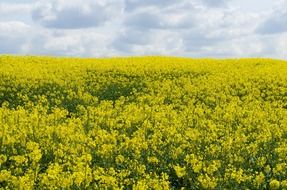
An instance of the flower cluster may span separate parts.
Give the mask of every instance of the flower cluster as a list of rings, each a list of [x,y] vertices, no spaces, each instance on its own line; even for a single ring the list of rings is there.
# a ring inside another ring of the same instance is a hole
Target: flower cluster
[[[158,57],[132,58],[86,59],[0,56],[0,187],[7,189],[180,189],[287,189],[287,62],[267,59],[215,60]]]

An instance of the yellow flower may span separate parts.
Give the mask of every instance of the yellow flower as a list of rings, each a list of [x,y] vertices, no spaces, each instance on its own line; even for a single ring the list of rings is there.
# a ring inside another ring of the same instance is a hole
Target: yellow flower
[[[85,174],[82,172],[74,172],[73,175],[73,177],[75,184],[79,186],[84,182],[85,178]]]
[[[177,165],[172,167],[174,168],[174,169],[176,173],[176,175],[180,178],[181,178],[186,175],[186,168],[185,167],[181,167]]]
[[[266,59],[253,59],[225,60],[154,57],[128,58],[92,59],[37,57],[0,56],[0,141],[1,145],[0,164],[0,189],[116,189],[179,189],[183,186],[204,189],[216,189],[248,187],[252,189],[287,189],[286,174],[286,165],[287,145],[285,138],[287,131],[286,102],[287,66],[286,61]]]
[[[283,189],[287,189],[287,180],[283,180],[282,182],[281,180],[281,186]]]
[[[10,179],[11,175],[11,171],[5,170],[1,170],[0,173],[0,182],[8,181]]]
[[[119,154],[116,158],[116,163],[119,164],[123,163],[125,159],[124,156],[120,155]]]
[[[0,156],[0,166],[6,162],[7,160],[7,156],[2,154]]]
[[[158,164],[159,162],[159,160],[154,156],[150,156],[152,157],[148,157],[147,160],[149,163]]]
[[[254,180],[255,185],[258,189],[262,184],[263,186],[263,183],[265,179],[265,177],[263,173],[261,172],[257,175],[256,176]]]
[[[280,182],[274,179],[270,181],[269,186],[270,184],[270,189],[273,190],[279,189],[280,187]]]
[[[27,161],[26,157],[21,155],[17,156],[14,156],[10,158],[13,159],[16,163],[16,165],[20,165],[26,163]]]
[[[216,188],[217,184],[217,182],[216,178],[212,177],[209,176],[205,174],[206,175],[201,175],[197,178],[199,182],[200,182],[203,189],[212,189]]]

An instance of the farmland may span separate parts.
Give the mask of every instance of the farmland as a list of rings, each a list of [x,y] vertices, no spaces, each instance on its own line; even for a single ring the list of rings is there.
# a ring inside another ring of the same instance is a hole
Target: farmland
[[[0,187],[6,189],[182,189],[287,189],[287,61],[268,59],[193,59],[169,57],[143,57],[91,59],[18,56],[0,56]]]

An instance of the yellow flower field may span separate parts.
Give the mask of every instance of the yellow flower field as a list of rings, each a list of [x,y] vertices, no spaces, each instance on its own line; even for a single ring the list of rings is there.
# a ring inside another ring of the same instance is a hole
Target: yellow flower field
[[[0,56],[0,189],[134,189],[138,190],[153,189],[287,189],[287,61],[268,59],[232,59],[228,60],[157,57],[112,58],[92,59],[40,57]]]

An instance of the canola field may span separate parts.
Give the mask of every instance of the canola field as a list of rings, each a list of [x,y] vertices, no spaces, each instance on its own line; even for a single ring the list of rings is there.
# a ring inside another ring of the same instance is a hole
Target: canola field
[[[232,59],[228,60],[175,58],[167,57],[144,57],[91,59],[69,58],[0,56],[0,189],[97,189],[118,190],[133,189],[137,190],[156,189],[287,189],[287,61],[268,59]]]

